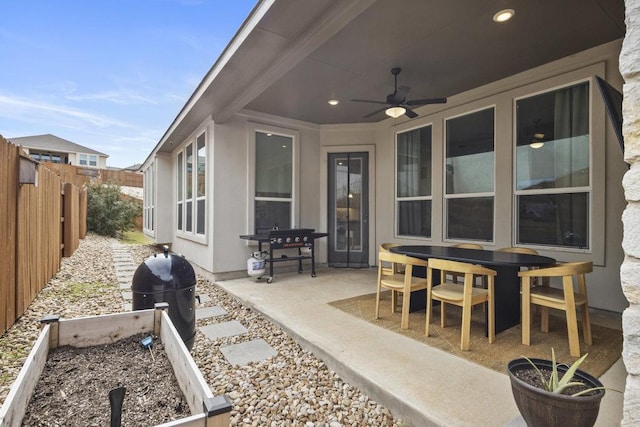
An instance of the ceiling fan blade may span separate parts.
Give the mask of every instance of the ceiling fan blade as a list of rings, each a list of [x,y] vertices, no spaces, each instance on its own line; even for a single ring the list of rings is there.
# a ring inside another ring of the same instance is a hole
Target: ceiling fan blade
[[[373,116],[381,112],[386,110],[389,107],[384,107],[382,108],[377,110],[363,117],[364,118],[368,118]]]
[[[425,99],[419,99],[407,101],[405,104],[415,106],[431,104],[437,104],[446,103],[448,99],[444,98],[429,98]]]
[[[418,117],[418,114],[414,112],[414,111],[409,108],[405,107],[406,110],[405,115],[410,118],[413,118]]]
[[[380,101],[371,100],[357,99],[351,99],[352,102],[356,102],[371,103],[381,104],[386,105],[387,103],[388,102]]]

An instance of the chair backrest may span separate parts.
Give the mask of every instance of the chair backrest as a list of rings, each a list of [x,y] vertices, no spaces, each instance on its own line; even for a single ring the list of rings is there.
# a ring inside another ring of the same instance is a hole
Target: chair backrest
[[[482,245],[473,243],[462,243],[453,245],[451,246],[453,247],[468,249],[472,249],[483,250],[484,248]]]
[[[505,252],[506,252],[535,255],[539,255],[538,251],[534,249],[530,248],[522,247],[506,247],[504,248],[496,249],[496,251]]]
[[[519,276],[524,277],[558,277],[567,276],[582,275],[593,271],[593,262],[589,261],[590,262],[573,262],[565,263],[550,267],[537,269],[538,270],[529,270],[518,272]]]
[[[427,261],[401,254],[390,252],[380,251],[378,257],[379,261],[388,262],[399,264],[416,266],[420,266],[427,267]]]
[[[435,269],[443,271],[465,274],[486,275],[493,276],[497,275],[495,271],[478,265],[450,260],[429,258],[427,262],[429,269]]]
[[[401,245],[397,243],[381,243],[379,249],[381,251],[389,252],[389,250],[392,246],[393,247]]]

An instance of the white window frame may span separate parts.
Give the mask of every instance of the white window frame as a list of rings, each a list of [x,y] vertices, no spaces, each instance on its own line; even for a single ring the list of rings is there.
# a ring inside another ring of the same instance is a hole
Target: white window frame
[[[490,104],[481,107],[450,116],[444,118],[442,132],[443,136],[442,167],[442,195],[443,199],[442,206],[442,221],[443,225],[442,234],[442,241],[452,243],[464,243],[468,242],[475,243],[493,244],[496,240],[496,220],[497,216],[496,201],[496,189],[497,165],[496,158],[497,136],[497,120],[499,111],[496,104]],[[493,127],[494,131],[493,152],[493,192],[485,192],[454,194],[447,194],[446,184],[447,185],[446,173],[447,167],[447,149],[446,145],[447,137],[447,121],[457,118],[470,115],[482,111],[488,110],[493,108]],[[468,239],[448,238],[448,213],[447,208],[448,204],[448,200],[455,199],[481,198],[484,197],[493,197],[493,223],[491,241]]]
[[[190,240],[198,241],[202,243],[206,242],[206,238],[208,229],[207,213],[208,209],[206,200],[209,189],[208,180],[208,165],[206,155],[205,158],[205,194],[202,196],[198,196],[197,182],[198,176],[197,169],[198,165],[197,152],[197,141],[200,136],[204,135],[204,147],[205,153],[208,153],[209,133],[206,128],[201,128],[182,144],[179,149],[174,152],[173,161],[175,169],[175,186],[176,201],[173,205],[176,213],[174,228],[177,236]],[[197,204],[198,200],[204,200],[205,207],[204,214],[204,233],[197,233],[197,223],[198,219]],[[187,148],[191,145],[192,153],[192,174],[190,182],[187,182]],[[191,231],[186,231],[187,217],[187,204],[190,199],[192,204],[191,215]],[[178,229],[178,208],[182,213],[182,229]],[[191,185],[191,198],[187,199],[187,187]],[[182,199],[178,199],[180,191],[178,187],[182,184]],[[181,172],[182,176],[182,183],[180,183],[178,177]],[[179,165],[178,160],[181,156],[181,161]]]
[[[594,222],[596,222],[594,200],[594,143],[593,127],[594,115],[594,91],[596,87],[593,78],[583,78],[522,95],[513,98],[513,136],[512,140],[513,148],[513,174],[512,178],[513,186],[512,214],[513,219],[512,230],[512,245],[517,246],[525,246],[542,251],[552,251],[578,253],[593,253],[594,247]],[[589,82],[589,185],[580,187],[569,187],[534,190],[520,190],[516,189],[517,177],[517,152],[515,148],[517,141],[517,117],[516,113],[517,101],[552,92],[579,84]],[[587,213],[588,217],[588,232],[589,236],[587,248],[520,243],[516,243],[518,232],[518,196],[525,195],[552,194],[570,194],[573,193],[586,193],[588,197]]]
[[[149,234],[154,235],[155,225],[155,175],[156,163],[152,162],[150,166],[143,172],[143,189],[144,193],[143,202],[143,217],[144,221],[143,226],[144,231]]]
[[[94,167],[98,167],[98,156],[94,154],[82,153],[78,153],[78,164],[81,166]],[[91,163],[95,163],[96,164],[91,164]]]
[[[255,201],[288,201],[292,204],[290,213],[291,223],[286,227],[280,224],[279,228],[296,228],[300,226],[299,213],[299,191],[300,179],[299,175],[300,161],[300,135],[298,131],[274,126],[255,123],[249,123],[248,129],[247,172],[247,204],[248,208],[247,215],[247,229],[249,233],[253,234],[255,230]],[[257,132],[277,135],[291,138],[292,142],[292,194],[290,198],[281,198],[255,197],[255,175],[256,161],[255,157],[256,145],[256,139],[255,137]]]
[[[419,240],[428,241],[432,240],[434,228],[433,225],[433,215],[434,205],[433,201],[434,167],[434,127],[432,122],[395,132],[394,155],[394,197],[395,201],[394,218],[394,237],[413,240]],[[431,178],[431,187],[429,196],[424,196],[398,197],[398,135],[404,133],[413,131],[427,127],[431,128]],[[431,232],[429,236],[403,235],[399,233],[399,204],[406,201],[430,201],[432,214],[430,219],[431,225]]]

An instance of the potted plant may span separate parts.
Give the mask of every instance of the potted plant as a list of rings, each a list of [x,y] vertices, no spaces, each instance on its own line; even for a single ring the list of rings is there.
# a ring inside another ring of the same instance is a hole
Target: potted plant
[[[605,388],[599,380],[585,372],[578,369],[580,365],[586,358],[587,354],[578,359],[570,366],[556,363],[555,353],[552,348],[552,360],[522,357],[509,362],[508,369],[514,398],[519,411],[529,427],[538,426],[550,427],[555,426],[594,426],[599,412],[600,402],[605,393]]]

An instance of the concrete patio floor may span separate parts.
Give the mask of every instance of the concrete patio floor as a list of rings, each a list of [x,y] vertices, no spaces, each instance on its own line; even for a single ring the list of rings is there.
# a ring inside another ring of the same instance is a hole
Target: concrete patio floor
[[[329,302],[375,292],[376,269],[343,269],[321,268],[313,279],[307,270],[302,274],[291,272],[276,273],[272,284],[252,278],[219,281],[215,282],[243,302],[279,325],[303,347],[321,359],[345,381],[357,387],[410,426],[525,426],[512,397],[508,375],[499,373],[359,319],[327,304]],[[602,402],[597,426],[619,426],[623,413],[623,393],[607,392]],[[619,390],[625,390],[626,370],[620,358],[600,379],[604,385]],[[610,326],[617,325],[616,315],[594,311],[592,321]]]

